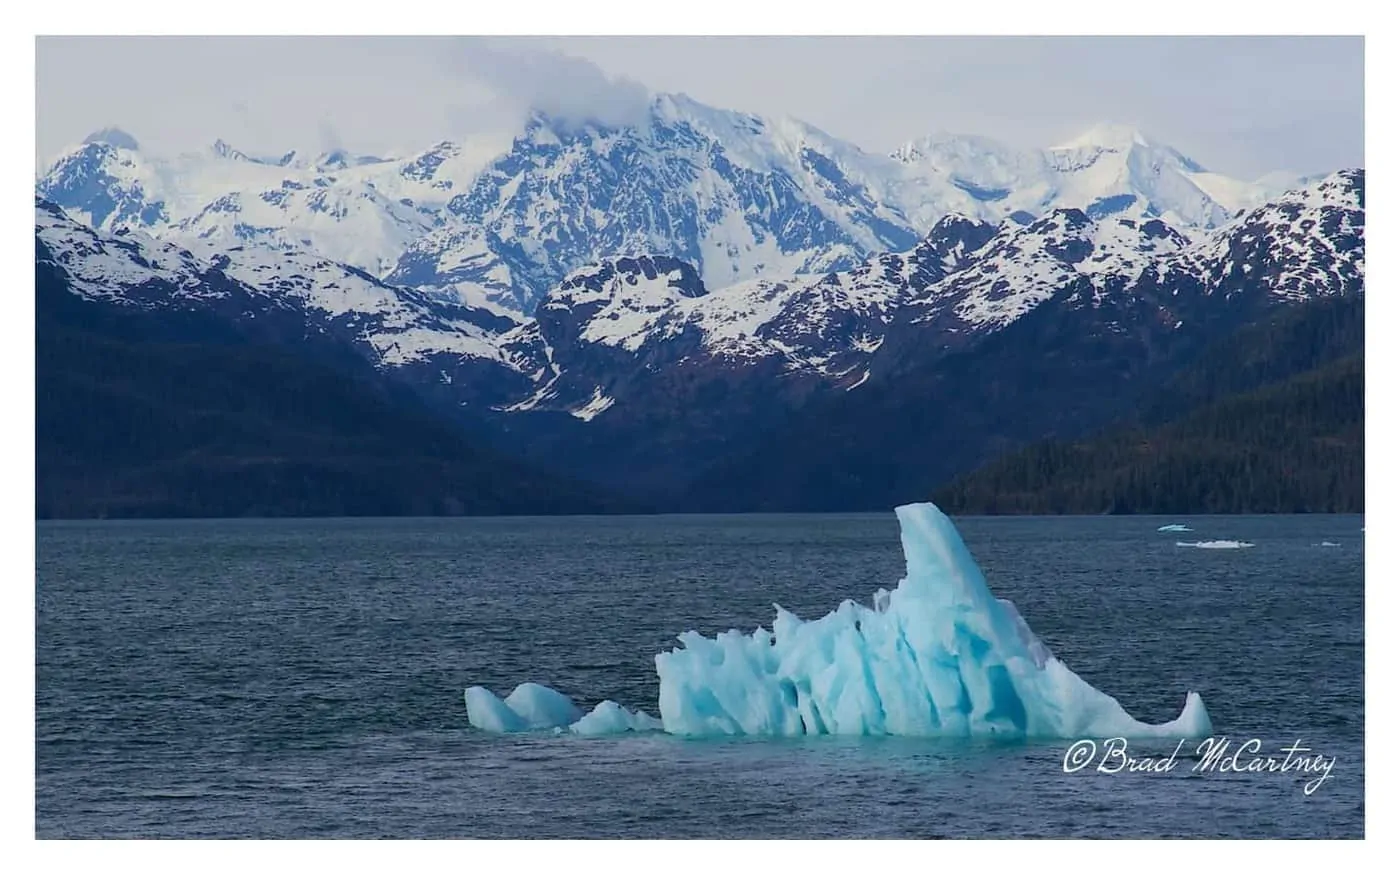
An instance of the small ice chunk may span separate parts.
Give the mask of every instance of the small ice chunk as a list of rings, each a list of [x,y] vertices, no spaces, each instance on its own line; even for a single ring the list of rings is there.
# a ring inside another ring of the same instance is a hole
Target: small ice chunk
[[[1194,530],[1183,524],[1170,524],[1159,527],[1156,531],[1160,532],[1190,532]]]
[[[485,731],[502,733],[567,727],[583,716],[582,711],[566,696],[548,687],[535,683],[522,683],[503,701],[490,691],[479,686],[469,688],[464,692],[469,724]]]
[[[641,711],[632,712],[612,700],[605,700],[597,705],[593,710],[570,726],[570,731],[576,734],[588,736],[616,734],[626,732],[661,731],[663,727],[661,720]]]
[[[568,697],[557,691],[537,683],[522,683],[507,697],[504,704],[521,717],[531,729],[545,729],[568,726],[582,717],[583,713]]]
[[[1209,541],[1187,542],[1177,542],[1175,546],[1182,547],[1189,547],[1203,549],[1238,549],[1247,548],[1255,546],[1254,543],[1235,540],[1213,540]]]
[[[467,688],[464,695],[468,717],[468,721],[472,726],[486,731],[501,733],[525,731],[529,727],[525,721],[489,690],[479,686]]]

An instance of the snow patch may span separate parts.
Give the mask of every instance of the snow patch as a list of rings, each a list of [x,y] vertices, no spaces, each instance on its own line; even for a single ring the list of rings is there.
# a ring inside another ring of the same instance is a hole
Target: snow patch
[[[612,407],[615,402],[613,398],[604,395],[601,387],[597,387],[589,401],[580,407],[570,410],[573,416],[584,421],[590,421],[603,412]]]

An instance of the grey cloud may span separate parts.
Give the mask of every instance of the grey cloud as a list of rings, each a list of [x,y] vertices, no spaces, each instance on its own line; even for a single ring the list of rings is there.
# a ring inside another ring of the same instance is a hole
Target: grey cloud
[[[318,126],[319,144],[322,153],[339,152],[345,148],[344,141],[335,127],[328,118],[322,118]]]
[[[512,45],[480,39],[464,38],[454,41],[448,56],[449,65],[457,72],[473,79],[490,89],[504,106],[522,114],[536,109],[567,125],[579,125],[591,122],[606,126],[641,125],[647,120],[651,95],[647,88],[635,80],[623,76],[611,77],[591,61],[558,52],[541,50],[522,44]]]
[[[248,153],[271,154],[323,145],[322,119],[332,125],[337,143],[357,154],[409,154],[438,142],[514,130],[526,110],[533,107],[572,122],[637,123],[645,118],[651,91],[685,92],[703,103],[770,116],[791,115],[876,153],[938,130],[984,135],[1021,147],[1052,145],[1102,120],[1134,123],[1212,170],[1248,179],[1273,171],[1322,172],[1363,162],[1363,39],[1356,37],[665,37],[40,37],[37,42],[37,163],[112,123],[138,135],[143,147],[161,155],[206,147],[219,137]]]

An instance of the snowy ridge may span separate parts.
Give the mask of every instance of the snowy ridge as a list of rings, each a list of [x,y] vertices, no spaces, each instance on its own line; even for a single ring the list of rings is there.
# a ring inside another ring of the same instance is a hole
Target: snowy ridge
[[[928,289],[917,304],[929,312],[915,321],[930,321],[947,309],[972,328],[1005,327],[1075,280],[1083,276],[1098,290],[1109,277],[1136,274],[1157,258],[1182,250],[1190,241],[1160,220],[1139,221],[1116,217],[1095,221],[1078,209],[1056,210],[1050,215],[1023,228],[1012,221],[1004,222],[993,239],[980,251],[974,263]]]
[[[1160,276],[1183,272],[1200,278],[1207,295],[1263,282],[1269,293],[1295,301],[1356,290],[1364,287],[1364,170],[1346,170],[1331,174],[1304,188],[1291,191],[1235,219],[1217,233],[1186,250],[1163,266]]]
[[[639,258],[611,260],[573,272],[541,305],[545,318],[557,311],[567,311],[572,318],[584,326],[578,338],[584,342],[616,347],[632,352],[637,351],[660,319],[669,314],[681,299],[704,296],[705,289],[693,267],[676,259],[644,256]]]
[[[73,291],[81,296],[134,305],[149,305],[142,296],[130,294],[133,289],[152,283],[164,283],[176,290],[177,296],[193,301],[228,296],[229,288],[208,283],[211,267],[180,247],[156,240],[138,231],[127,231],[117,235],[103,235],[70,218],[56,206],[35,198],[35,240],[44,246],[54,263],[68,275]]]
[[[242,245],[224,250],[210,245],[205,257],[228,275],[266,293],[294,301],[319,321],[336,324],[375,350],[378,364],[394,367],[444,354],[483,359],[509,366],[509,359],[496,343],[496,333],[470,318],[478,315],[459,305],[446,305],[416,291],[391,287],[360,270],[307,253]]]
[[[361,271],[315,255],[251,245],[222,249],[211,244],[195,244],[198,254],[133,230],[105,235],[73,220],[52,203],[35,200],[35,237],[69,278],[75,294],[136,306],[198,306],[203,302],[239,295],[263,306],[300,311],[310,330],[335,332],[372,350],[372,360],[383,367],[399,367],[440,355],[480,359],[510,369],[512,361],[496,340],[496,333],[512,324],[460,305],[440,303],[416,291],[390,287]]]
[[[989,209],[982,217],[993,219],[1022,212],[1033,218],[1055,209],[1080,209],[1093,218],[1116,216],[1141,221],[1158,217],[1181,229],[1213,229],[1240,210],[1253,207],[1300,180],[1284,174],[1248,183],[1209,172],[1195,162],[1131,126],[1107,123],[1097,125],[1066,143],[1044,150],[1018,150],[982,137],[943,135],[912,141],[894,152],[891,157],[931,179],[939,180],[963,192]],[[921,215],[914,206],[911,218]]]
[[[503,146],[490,140],[468,144],[440,144],[420,154],[397,160],[335,152],[304,158],[294,150],[276,159],[251,157],[219,139],[207,150],[164,159],[141,151],[134,139],[119,131],[105,131],[60,157],[39,180],[36,193],[98,230],[140,227],[159,237],[183,241],[200,239],[228,246],[257,241],[275,248],[307,249],[381,276],[393,269],[409,243],[440,225],[446,204],[455,194],[450,176],[471,177]]]

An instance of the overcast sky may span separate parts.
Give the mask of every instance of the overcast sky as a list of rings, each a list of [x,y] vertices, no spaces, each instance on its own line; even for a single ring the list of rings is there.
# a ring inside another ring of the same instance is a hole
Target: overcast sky
[[[857,37],[362,38],[358,37],[40,37],[37,44],[37,159],[42,163],[95,129],[115,125],[136,136],[144,148],[165,156],[224,139],[244,151],[278,154],[287,150],[341,147],[369,154],[406,154],[441,140],[511,125],[529,105],[575,117],[627,121],[650,91],[683,92],[704,103],[771,116],[792,115],[871,151],[887,152],[909,139],[935,132],[982,134],[1025,147],[1053,145],[1102,120],[1133,124],[1214,170],[1249,179],[1277,169],[1310,173],[1363,164],[1363,44],[1361,38]]]

